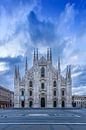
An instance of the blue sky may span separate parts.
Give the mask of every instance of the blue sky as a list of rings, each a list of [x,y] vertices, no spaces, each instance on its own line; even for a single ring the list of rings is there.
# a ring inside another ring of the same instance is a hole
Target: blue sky
[[[57,63],[58,55],[62,56],[61,57],[61,67],[62,71],[64,70],[67,64],[71,64],[72,66],[73,89],[73,94],[82,94],[86,95],[86,1],[84,0],[1,0],[0,3],[0,85],[9,88],[13,91],[14,69],[14,65],[20,65],[21,75],[23,75],[24,69],[24,63],[26,55],[28,58],[28,64],[30,69],[32,62],[32,58],[33,48],[34,48],[38,47],[39,51],[39,54],[41,54],[45,55],[48,47],[51,47],[53,52],[53,62],[56,67]]]

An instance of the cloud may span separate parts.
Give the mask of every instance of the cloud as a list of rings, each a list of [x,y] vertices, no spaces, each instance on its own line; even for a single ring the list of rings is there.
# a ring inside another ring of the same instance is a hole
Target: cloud
[[[86,95],[86,86],[81,86],[77,88],[77,87],[72,88],[72,95]]]
[[[23,65],[24,67],[25,56],[27,56],[29,61],[29,68],[31,65],[31,57],[33,48],[34,48],[38,47],[39,51],[39,54],[41,54],[45,55],[47,51],[47,48],[51,47],[53,52],[53,58],[54,64],[56,64],[59,54],[61,58],[61,66],[62,70],[64,70],[67,64],[72,64],[73,68],[72,72],[73,82],[73,87],[79,87],[83,85],[85,86],[85,82],[86,74],[85,70],[86,66],[82,66],[85,65],[86,50],[85,45],[86,37],[86,33],[85,28],[86,24],[85,20],[82,19],[80,12],[77,8],[76,10],[76,4],[72,3],[66,3],[65,1],[63,6],[56,4],[55,8],[58,12],[53,11],[51,4],[49,10],[47,9],[49,11],[44,10],[46,5],[42,5],[45,4],[41,1],[31,0],[2,0],[4,1],[0,1],[0,71],[0,80],[1,78],[0,84],[1,84],[14,87],[13,86],[13,76],[14,66],[15,64],[20,66],[21,73],[23,73],[22,68]],[[57,9],[61,7],[61,8],[59,12]],[[80,65],[81,67],[78,66]]]
[[[7,87],[13,90],[14,84],[13,85],[14,73],[14,66],[15,64],[20,66],[20,70],[22,65],[23,66],[24,66],[23,62],[23,58],[26,54],[26,50],[27,51],[29,46],[32,46],[31,43],[29,35],[28,30],[27,16],[34,7],[35,6],[37,2],[36,2],[33,0],[32,1],[30,0],[26,2],[27,1],[22,0],[16,1],[16,0],[13,2],[12,0],[6,1],[3,0],[3,2],[0,1],[0,71],[0,84],[5,87]],[[24,70],[20,71],[23,72],[23,71]]]
[[[86,80],[85,82],[86,76],[86,65],[81,65],[77,64],[79,65],[75,65],[73,66],[72,64],[72,86],[75,87],[85,86],[86,84]]]
[[[76,72],[78,73],[72,74],[72,78],[76,77],[82,74],[82,72]]]
[[[54,54],[54,56],[58,55],[60,53],[64,52],[65,47],[68,45],[68,42],[70,38],[69,34],[69,30],[71,26],[71,24],[74,18],[72,18],[74,14],[73,5],[71,5],[67,4],[64,11],[62,12],[60,16],[57,20],[58,20],[57,25],[55,22],[55,24],[50,21],[46,21],[45,19],[42,19],[37,15],[35,10],[34,9],[35,6],[37,6],[37,4],[36,2],[30,5],[28,4],[23,4],[24,1],[20,1],[22,2],[17,3],[17,7],[15,9],[16,4],[15,2],[12,11],[12,13],[7,13],[10,11],[7,11],[9,8],[3,5],[1,8],[1,24],[0,22],[1,27],[0,48],[1,51],[0,56],[1,57],[6,60],[5,57],[11,57],[7,60],[9,60],[16,57],[17,58],[20,54],[23,58],[26,54],[27,55],[31,57],[32,46],[33,47],[37,46],[39,49],[39,53],[43,53],[42,54],[46,53],[46,48],[49,47],[55,48],[56,47],[57,54]],[[9,64],[10,68],[8,75],[10,76],[11,75],[12,77],[12,72],[13,64],[11,64],[13,63]],[[69,16],[72,15],[72,17]],[[66,32],[66,33],[64,32],[65,30]],[[11,0],[10,2],[12,2]],[[13,10],[14,8],[14,12]],[[66,27],[67,25],[67,29]],[[21,69],[21,66],[20,67]],[[6,72],[7,74],[7,71]]]
[[[7,56],[15,57],[20,55],[24,56],[26,50],[25,43],[26,42],[28,41],[25,41],[25,38],[23,34],[21,32],[19,35],[18,34],[16,38],[14,37],[15,38],[9,41],[7,41],[9,42],[4,45],[1,45],[0,48],[0,57],[9,57]]]
[[[72,28],[74,24],[75,17],[75,13],[76,13],[74,9],[74,5],[69,3],[67,4],[66,5],[65,9],[60,15],[60,17],[58,22],[56,23],[58,24],[57,27],[58,25],[57,31],[60,36],[61,34],[61,38],[62,36],[65,37],[70,37],[70,35],[71,35],[73,30],[72,29]]]
[[[45,45],[49,43],[50,45],[53,41],[54,43],[55,38],[56,40],[55,28],[54,24],[53,24],[50,22],[48,21],[47,23],[45,20],[41,21],[42,20],[38,19],[36,14],[34,13],[36,12],[31,11],[28,17],[29,27],[29,31],[31,39],[34,44],[39,44],[41,41],[41,44],[45,44]]]
[[[2,4],[0,7],[0,13],[1,11],[0,17],[1,21],[0,19],[0,50],[1,54],[0,56],[6,57],[6,55],[9,56],[10,56],[10,55],[14,57],[14,56],[19,55],[24,55],[27,48],[25,47],[26,43],[30,43],[30,39],[29,34],[27,30],[28,30],[27,19],[27,14],[31,13],[30,12],[34,7],[36,3],[37,2],[35,2],[28,0],[30,1],[26,4],[23,0],[21,1],[19,1],[19,3],[14,2],[14,6],[15,5],[14,7],[12,3],[13,8],[9,7],[9,8],[5,6],[7,5]],[[9,13],[8,9],[11,8],[11,13]],[[8,2],[8,4],[12,4],[10,3]],[[12,2],[11,0],[10,2]]]
[[[0,57],[0,77],[1,81],[0,79],[0,85],[1,85],[12,90],[14,89],[14,69],[15,65],[19,65],[20,67],[21,73],[22,72],[25,70],[21,68],[23,65],[24,67],[25,62],[22,56],[16,56],[18,57],[13,58],[15,57],[4,57],[6,58]]]
[[[4,62],[0,62],[0,72],[6,71],[10,68],[6,65],[8,64]]]

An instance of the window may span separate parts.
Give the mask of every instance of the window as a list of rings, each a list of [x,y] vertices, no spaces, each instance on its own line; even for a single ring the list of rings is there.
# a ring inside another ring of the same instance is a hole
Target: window
[[[56,81],[53,82],[53,87],[56,87]]]
[[[21,93],[22,96],[24,96],[24,90],[22,90]]]
[[[64,96],[64,90],[62,90],[62,96]]]
[[[30,81],[29,84],[30,87],[34,86],[32,85],[32,81]]]
[[[30,91],[30,96],[32,96],[32,91]]]
[[[41,69],[41,77],[45,77],[45,68],[43,66]]]
[[[44,89],[44,83],[41,83],[41,89]]]
[[[54,90],[53,95],[56,96],[56,90]]]

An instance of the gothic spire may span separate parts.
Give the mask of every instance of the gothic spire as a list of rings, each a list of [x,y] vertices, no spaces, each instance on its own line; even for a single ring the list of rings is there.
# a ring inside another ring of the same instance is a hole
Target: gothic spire
[[[16,79],[20,78],[19,66],[15,66],[15,77]]]
[[[52,51],[50,47],[50,60],[52,64]]]
[[[58,62],[58,73],[60,74],[61,69],[60,68],[60,57],[59,55]]]
[[[34,50],[34,59],[33,59],[35,62],[35,47]]]
[[[38,59],[38,47],[37,49],[37,61]]]
[[[25,72],[27,72],[28,67],[27,58],[26,56],[25,67]]]
[[[33,61],[33,65],[36,64],[37,64],[38,60],[38,48],[35,50],[34,48],[34,54]]]
[[[47,48],[47,59],[49,62],[49,48]]]
[[[50,63],[52,63],[52,52],[51,48],[48,48],[47,51],[47,61]]]
[[[66,74],[66,78],[68,82],[71,81],[71,65],[68,65],[67,68]]]
[[[19,67],[18,65],[17,71],[17,75],[19,80],[20,80],[20,74]]]
[[[17,68],[15,64],[15,78],[17,78]]]
[[[70,80],[71,78],[71,65],[69,65],[69,71],[68,76]]]

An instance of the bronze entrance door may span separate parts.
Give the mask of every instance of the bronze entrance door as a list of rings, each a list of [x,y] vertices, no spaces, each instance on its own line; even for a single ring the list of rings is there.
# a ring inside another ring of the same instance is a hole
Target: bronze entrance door
[[[43,96],[41,99],[41,107],[45,107],[45,98]]]

